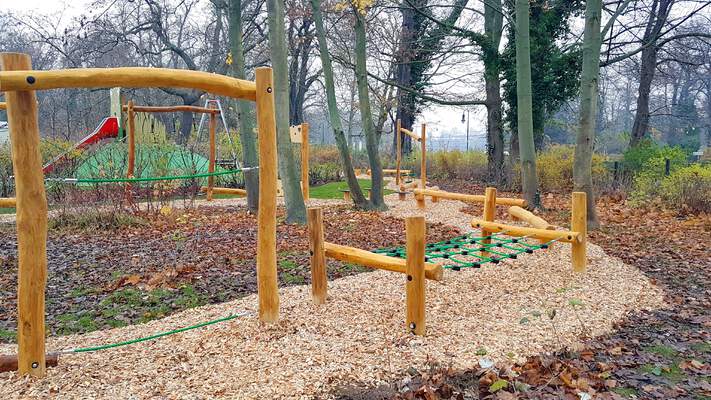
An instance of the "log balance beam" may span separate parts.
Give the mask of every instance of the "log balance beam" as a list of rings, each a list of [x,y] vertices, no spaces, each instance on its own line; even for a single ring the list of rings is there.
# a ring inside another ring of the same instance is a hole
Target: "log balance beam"
[[[457,200],[465,202],[478,203],[485,203],[486,195],[475,195],[465,194],[429,189],[413,189],[419,208],[425,208],[424,200],[425,196],[430,196],[434,199],[444,199]],[[526,200],[521,199],[496,197],[496,205],[503,205],[525,207],[527,206]]]
[[[509,215],[511,216],[514,221],[524,221],[533,228],[551,230],[555,230],[555,226],[549,223],[541,217],[537,216],[531,212],[522,208],[518,206],[511,206],[508,210]],[[545,239],[541,239],[541,243],[543,243]]]
[[[255,69],[255,81],[242,80],[218,74],[189,70],[133,67],[123,68],[87,68],[41,71],[33,70],[30,55],[18,53],[0,53],[0,91],[4,91],[8,117],[13,168],[16,183],[17,235],[18,248],[17,333],[17,369],[19,373],[42,377],[46,374],[47,356],[45,349],[45,296],[47,273],[47,205],[42,168],[36,90],[80,88],[169,88],[192,89],[237,99],[255,101],[259,156],[259,212],[257,216],[257,282],[259,319],[264,322],[275,323],[279,317],[279,298],[277,274],[276,234],[277,176],[277,158],[274,86],[271,68],[262,67]]]
[[[247,196],[247,193],[245,189],[233,188],[217,187],[213,187],[212,189],[212,193],[215,194],[223,194],[234,195]],[[200,191],[207,192],[209,188],[208,186],[202,186]]]
[[[571,230],[551,230],[546,221],[530,213],[533,217],[513,209],[515,213],[531,220],[540,227],[524,227],[493,222],[493,216],[487,218],[486,211],[484,219],[472,219],[471,226],[482,230],[482,234],[497,233],[502,232],[510,236],[524,236],[536,238],[545,243],[555,241],[571,243],[572,254],[571,259],[572,267],[575,272],[585,272],[587,267],[586,247],[587,241],[587,200],[585,192],[573,192],[571,203]]]
[[[327,297],[327,275],[326,261],[327,257],[372,268],[406,274],[406,321],[408,330],[412,333],[418,335],[425,335],[425,283],[426,279],[440,281],[443,277],[443,270],[441,264],[425,263],[425,222],[422,216],[406,218],[407,258],[403,259],[374,253],[364,250],[332,243],[324,242],[323,216],[322,209],[314,207],[308,209],[308,219],[312,280],[312,298],[315,304],[324,304]]]
[[[16,198],[0,198],[0,208],[15,208],[16,206]]]
[[[382,169],[383,174],[386,175],[391,174],[395,174],[397,173],[397,169]],[[400,170],[401,174],[410,174],[411,172],[411,170]],[[372,173],[371,169],[367,169],[366,173],[367,175],[371,175]]]
[[[0,355],[0,373],[5,372],[14,371],[18,369],[18,355]],[[45,356],[45,367],[54,367],[58,365],[59,357],[59,353],[50,353]]]

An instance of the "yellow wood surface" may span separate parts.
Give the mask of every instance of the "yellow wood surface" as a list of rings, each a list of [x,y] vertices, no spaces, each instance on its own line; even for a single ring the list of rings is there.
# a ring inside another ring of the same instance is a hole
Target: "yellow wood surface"
[[[496,212],[496,202],[497,188],[492,187],[485,188],[483,216],[484,221],[492,222],[495,220]],[[481,231],[482,238],[488,236],[492,233],[484,228]],[[491,244],[491,238],[481,240],[483,244]],[[482,256],[487,257],[489,253],[486,251],[482,252]]]
[[[0,198],[0,208],[15,208],[16,206],[16,198]]]
[[[216,114],[212,113],[209,116],[208,130],[209,132],[209,156],[208,173],[211,174],[215,172],[216,158],[216,136],[217,118]],[[208,188],[206,194],[207,201],[212,201],[213,193],[214,182],[215,178],[212,174],[208,178]],[[213,103],[211,102],[209,107],[213,107]]]
[[[509,214],[519,220],[523,221],[527,223],[532,227],[540,229],[554,229],[555,227],[547,222],[542,218],[525,209],[518,206],[511,206],[508,210]]]
[[[324,247],[326,256],[341,261],[348,262],[372,268],[387,270],[393,272],[406,273],[406,260],[399,258],[373,253],[369,251],[351,247],[325,242]],[[442,265],[431,263],[425,263],[425,276],[427,279],[439,281],[443,279]]]
[[[585,272],[587,265],[586,253],[587,233],[587,200],[585,192],[572,192],[571,219],[571,229],[581,233],[579,241],[573,244],[572,249],[572,267],[575,272]]]
[[[422,194],[428,196],[435,196],[440,198],[463,201],[466,202],[472,202],[483,203],[485,199],[485,195],[475,195],[465,194],[429,189],[414,189],[415,194]],[[526,207],[526,200],[520,199],[497,197],[496,202],[497,205],[517,205],[522,207]]]
[[[426,326],[425,305],[425,223],[424,216],[406,217],[406,252],[407,256],[406,263],[406,322],[409,330],[416,335],[424,335]]]
[[[233,188],[217,187],[213,187],[212,189],[212,193],[215,194],[224,194],[237,195],[246,196],[247,194],[246,190],[245,189]],[[208,190],[208,186],[202,186],[200,191],[207,192]]]
[[[309,159],[310,155],[309,142],[309,123],[302,123],[301,126],[301,173],[302,193],[304,200],[309,200],[310,198],[309,168]]]
[[[185,105],[169,106],[135,106],[134,104],[133,110],[136,112],[150,112],[154,113],[169,112],[188,112],[197,113],[216,114],[220,113],[219,109]],[[128,111],[128,106],[122,106],[123,111]]]
[[[256,86],[254,82],[211,73],[181,69],[148,68],[144,67],[124,67],[122,68],[84,68],[42,71],[17,71],[0,73],[0,90],[4,91],[21,90],[44,90],[62,88],[105,88],[118,87],[129,88],[172,87],[201,90],[218,95],[255,101],[255,94]]]
[[[485,229],[494,233],[503,232],[509,236],[531,236],[540,239],[546,239],[546,241],[557,239],[562,242],[566,242],[575,243],[581,241],[581,233],[574,231],[550,230],[533,228],[502,224],[494,222],[490,222],[474,218],[471,223],[473,227],[480,229]]]
[[[6,102],[0,102],[0,110],[5,110],[7,106],[6,107]]]
[[[9,128],[13,169],[16,187],[16,221],[18,258],[17,325],[18,373],[43,377],[46,372],[45,336],[45,291],[47,276],[47,259],[46,252],[47,230],[47,204],[42,167],[38,118],[37,99],[34,91],[10,91],[4,87],[7,106],[7,113]],[[31,61],[29,55],[16,53],[0,53],[0,61],[1,75],[13,70],[32,70]]]
[[[324,245],[323,213],[321,208],[309,208],[307,211],[310,249],[311,273],[312,282],[311,287],[312,299],[315,304],[325,304],[327,296],[327,268],[325,256]]]
[[[409,130],[401,127],[400,130],[403,133],[409,136],[414,140],[419,141],[421,141],[421,137]]]
[[[259,188],[257,270],[259,309],[260,320],[266,322],[277,322],[279,317],[279,301],[277,267],[276,242],[277,179],[277,149],[276,134],[275,105],[272,72],[271,68],[265,67],[256,68],[256,109],[258,125],[259,173]]]

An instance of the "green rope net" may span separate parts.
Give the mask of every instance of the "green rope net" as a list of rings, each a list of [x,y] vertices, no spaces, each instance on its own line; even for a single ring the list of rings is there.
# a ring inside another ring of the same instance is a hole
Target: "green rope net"
[[[522,237],[518,238],[505,236],[505,232],[482,236],[480,232],[472,232],[444,241],[425,245],[425,262],[442,262],[443,268],[458,271],[464,268],[478,268],[487,263],[497,264],[501,261],[507,259],[515,259],[521,254],[531,254],[536,250],[548,248],[554,240],[544,243],[531,243],[527,242],[528,237]],[[404,247],[375,249],[374,253],[400,258],[406,258],[406,252]],[[487,257],[479,253],[488,253]]]

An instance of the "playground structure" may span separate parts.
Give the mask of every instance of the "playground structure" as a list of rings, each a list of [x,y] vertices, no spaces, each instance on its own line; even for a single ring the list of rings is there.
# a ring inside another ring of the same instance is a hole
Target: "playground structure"
[[[304,122],[299,125],[290,126],[290,134],[291,142],[295,144],[299,144],[300,149],[301,167],[301,183],[302,193],[304,200],[310,200],[309,167],[309,158],[310,154],[309,141],[309,124]]]
[[[411,131],[401,126],[401,122],[399,118],[396,123],[396,142],[397,146],[396,155],[396,168],[395,172],[396,176],[396,184],[399,188],[400,192],[404,192],[409,189],[418,188],[418,180],[407,183],[402,182],[402,176],[403,171],[401,171],[402,153],[402,133],[421,143],[420,183],[419,183],[420,189],[426,189],[427,178],[426,169],[426,124],[422,122],[421,129],[421,133],[419,136]],[[399,197],[403,200],[403,195]]]
[[[572,196],[571,213],[571,230],[557,230],[540,217],[520,208],[519,204],[525,205],[525,200],[496,197],[496,189],[489,187],[483,196],[462,197],[458,194],[456,199],[466,201],[481,201],[485,204],[482,219],[474,218],[471,222],[472,227],[479,229],[480,235],[471,233],[439,243],[425,244],[425,221],[423,216],[406,218],[406,247],[371,251],[331,243],[324,240],[323,216],[321,208],[308,208],[308,215],[311,273],[311,293],[314,304],[325,304],[327,296],[327,274],[326,259],[330,258],[371,268],[406,274],[406,326],[415,335],[425,335],[425,280],[443,280],[443,268],[458,271],[464,268],[478,268],[487,263],[497,264],[503,260],[517,258],[519,254],[529,254],[540,249],[548,249],[556,242],[570,243],[572,251],[571,261],[574,272],[585,272],[587,263],[586,256],[587,217],[586,212],[586,193],[574,192]],[[531,227],[502,224],[494,222],[497,205],[510,205],[509,214],[516,219],[529,223]],[[527,243],[532,239],[538,243]]]
[[[124,87],[132,88],[171,87],[200,90],[218,95],[256,102],[260,165],[259,172],[260,185],[257,239],[257,274],[260,321],[275,322],[279,316],[279,301],[276,260],[276,195],[277,171],[274,99],[271,68],[256,68],[256,81],[248,81],[210,73],[186,70],[132,67],[122,68],[98,68],[33,71],[29,55],[16,53],[0,53],[0,90],[5,92],[10,130],[13,168],[16,182],[16,193],[18,257],[18,345],[17,368],[20,373],[41,376],[46,375],[45,330],[45,291],[47,275],[47,206],[39,145],[38,107],[35,91],[65,88],[101,88]]]

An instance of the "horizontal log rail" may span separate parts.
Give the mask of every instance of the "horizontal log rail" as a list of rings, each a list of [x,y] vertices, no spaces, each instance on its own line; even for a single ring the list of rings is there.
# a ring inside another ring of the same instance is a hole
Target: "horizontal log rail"
[[[12,197],[14,198],[0,198],[0,208],[15,208],[16,206],[16,198]]]
[[[474,195],[458,193],[429,189],[415,189],[414,192],[417,195],[422,195],[436,197],[440,199],[444,199],[457,200],[465,202],[470,202],[483,203],[485,199],[485,195]],[[496,205],[504,205],[525,207],[527,204],[525,200],[512,198],[496,197]]]
[[[0,110],[4,110],[8,107],[7,106],[5,102],[0,102]]]
[[[373,253],[369,251],[327,242],[324,242],[324,248],[326,256],[340,261],[352,263],[372,268],[385,270],[402,273],[406,273],[406,260],[404,259]],[[443,278],[443,270],[441,264],[429,263],[425,263],[425,277],[430,280],[441,281]]]
[[[206,72],[178,69],[172,69],[137,67],[123,67],[121,68],[90,68],[38,71],[33,70],[5,71],[0,72],[0,91],[16,91],[45,90],[63,88],[108,88],[112,87],[141,88],[169,87],[202,90],[213,94],[256,101],[256,83],[254,82]]]
[[[511,206],[508,210],[508,212],[514,219],[523,221],[529,224],[532,228],[545,229],[550,230],[555,229],[555,226],[549,223],[542,218],[533,214],[533,213],[518,206]]]
[[[196,106],[182,105],[176,106],[133,106],[133,112],[154,112],[158,113],[163,112],[191,112],[196,113],[217,114],[221,114],[219,109],[208,108]],[[128,111],[128,106],[125,105],[122,107],[123,111]]]
[[[239,195],[246,196],[247,194],[246,190],[237,188],[214,187],[212,189],[212,193],[215,194],[226,194]],[[205,186],[201,186],[201,191],[207,191],[209,187]]]
[[[416,188],[418,187],[420,182],[415,180],[411,181],[411,182],[403,184],[400,185],[400,190],[403,191],[409,189]]]
[[[419,141],[421,141],[421,137],[420,136],[405,128],[400,128],[400,131],[405,134],[409,136],[413,139]]]
[[[574,243],[579,243],[582,239],[583,235],[579,232],[569,231],[550,230],[510,225],[486,221],[474,218],[470,224],[475,228],[486,230],[487,232],[494,233],[505,232],[506,235],[513,236],[530,236],[539,239],[543,239],[549,241],[555,240],[563,242]]]
[[[397,169],[382,169],[383,174],[395,174],[397,173]],[[403,174],[407,174],[411,173],[411,170],[400,170],[400,173]],[[372,171],[369,168],[366,172],[367,175],[371,175]]]
[[[0,355],[0,373],[4,372],[15,371],[18,369],[18,355]],[[45,362],[46,367],[55,367],[58,365],[59,357],[59,353],[50,353],[46,355]]]

